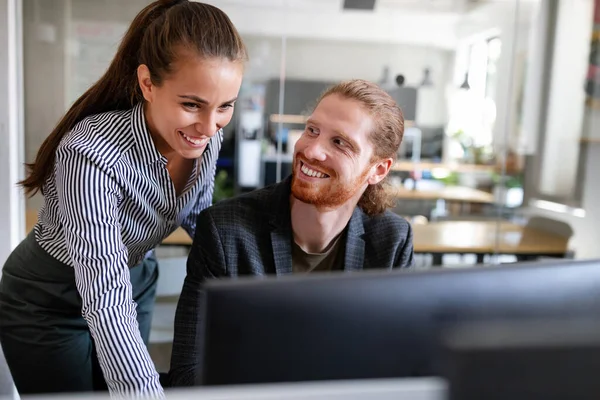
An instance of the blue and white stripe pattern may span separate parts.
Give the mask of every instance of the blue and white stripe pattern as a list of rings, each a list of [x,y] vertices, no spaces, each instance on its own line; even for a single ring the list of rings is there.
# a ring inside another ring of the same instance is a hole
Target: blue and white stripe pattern
[[[212,203],[216,163],[222,140],[222,130],[211,139],[201,161],[197,163],[184,190],[178,198],[166,167],[167,160],[157,150],[146,127],[142,104],[131,110],[103,113],[85,119],[63,138],[56,152],[55,170],[44,186],[45,206],[40,210],[39,221],[35,229],[35,237],[40,246],[59,261],[74,267],[76,284],[82,299],[82,315],[86,319],[95,342],[100,363],[110,391],[113,395],[161,397],[163,393],[154,365],[142,340],[136,318],[136,305],[132,298],[129,268],[139,263],[145,255],[178,227],[182,225],[193,238],[197,214]]]

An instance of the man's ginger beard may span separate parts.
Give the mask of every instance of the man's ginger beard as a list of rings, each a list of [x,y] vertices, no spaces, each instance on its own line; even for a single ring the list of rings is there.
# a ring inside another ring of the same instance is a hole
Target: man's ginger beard
[[[313,205],[319,209],[335,209],[341,206],[351,199],[364,184],[369,172],[370,166],[367,167],[363,173],[351,182],[340,182],[339,178],[335,172],[311,160],[311,164],[320,171],[329,175],[329,178],[320,178],[323,182],[310,183],[296,178],[296,169],[293,170],[291,189],[292,195],[299,200],[305,203]],[[301,157],[295,160],[304,160]]]

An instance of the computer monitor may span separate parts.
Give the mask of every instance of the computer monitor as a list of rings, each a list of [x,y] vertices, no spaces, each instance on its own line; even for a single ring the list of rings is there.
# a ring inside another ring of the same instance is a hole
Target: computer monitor
[[[464,323],[509,321],[554,320],[574,321],[579,319],[600,318],[600,261],[566,261],[531,263],[474,268],[415,271],[337,273],[244,280],[214,280],[206,284],[206,310],[205,343],[202,369],[203,385],[406,377],[441,376],[443,363],[442,341],[444,332]]]
[[[445,338],[445,350],[444,377],[448,386],[447,400],[561,400],[565,399],[594,400],[600,398],[600,382],[597,372],[600,368],[600,326],[596,317],[595,321],[578,321],[571,323],[550,320],[542,321],[487,323],[466,324],[453,330]]]

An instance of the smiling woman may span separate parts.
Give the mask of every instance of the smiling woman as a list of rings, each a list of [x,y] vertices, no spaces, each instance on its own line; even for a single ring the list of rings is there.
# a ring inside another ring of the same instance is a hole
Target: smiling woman
[[[159,86],[153,85],[150,72],[146,65],[139,65],[137,72],[139,83],[146,102],[145,112],[150,131],[160,152],[175,158],[195,159],[201,156],[210,138],[231,121],[233,110],[233,106],[240,88],[244,64],[226,59],[203,59],[189,56],[175,62],[174,73]]]
[[[25,180],[20,183],[29,195],[42,191],[44,203],[33,231],[13,252],[4,266],[0,288],[0,341],[19,393],[107,390],[117,397],[163,397],[163,392],[155,368],[146,349],[158,274],[153,248],[181,225],[193,238],[198,213],[212,203],[216,162],[222,141],[222,128],[229,123],[240,87],[247,53],[242,40],[226,14],[214,6],[183,0],[159,0],[148,5],[134,19],[106,73],[74,103],[41,146]]]
[[[193,161],[201,157],[212,137],[231,121],[233,109],[241,83],[243,72],[243,64],[237,60],[195,57],[180,50],[184,56],[175,61],[172,74],[158,86],[153,83],[148,66],[143,64],[138,67],[137,74],[140,87],[145,100],[144,111],[149,131],[158,151],[166,157],[168,170],[174,185],[177,197],[182,193],[193,169]]]

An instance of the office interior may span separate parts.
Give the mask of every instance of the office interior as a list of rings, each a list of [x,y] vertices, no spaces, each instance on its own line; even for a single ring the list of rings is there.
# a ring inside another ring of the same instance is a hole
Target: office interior
[[[600,217],[600,183],[595,177],[600,168],[600,0],[386,0],[364,1],[330,0],[209,0],[228,14],[245,40],[250,56],[233,120],[226,128],[216,176],[215,202],[280,181],[289,174],[294,145],[317,96],[329,85],[352,77],[376,81],[394,97],[403,110],[406,122],[405,137],[387,183],[398,201],[393,210],[413,225],[417,269],[484,268],[524,261],[557,259],[580,260],[600,258],[600,232],[595,223]],[[1,221],[5,223],[5,244],[30,231],[43,200],[39,195],[26,199],[13,191],[10,181],[23,174],[22,163],[32,161],[39,147],[64,112],[105,70],[127,25],[149,0],[2,0],[5,21],[17,16],[20,34],[12,37],[5,29],[0,37],[13,43],[12,54],[21,55],[16,70],[4,61],[1,69],[16,79],[3,86],[16,89],[18,97],[2,96],[0,116],[12,123],[2,133],[12,145],[3,150],[2,202],[6,205]],[[149,349],[159,370],[168,370],[173,317],[191,239],[178,230],[157,249],[162,271]],[[16,108],[10,99],[21,99]]]

